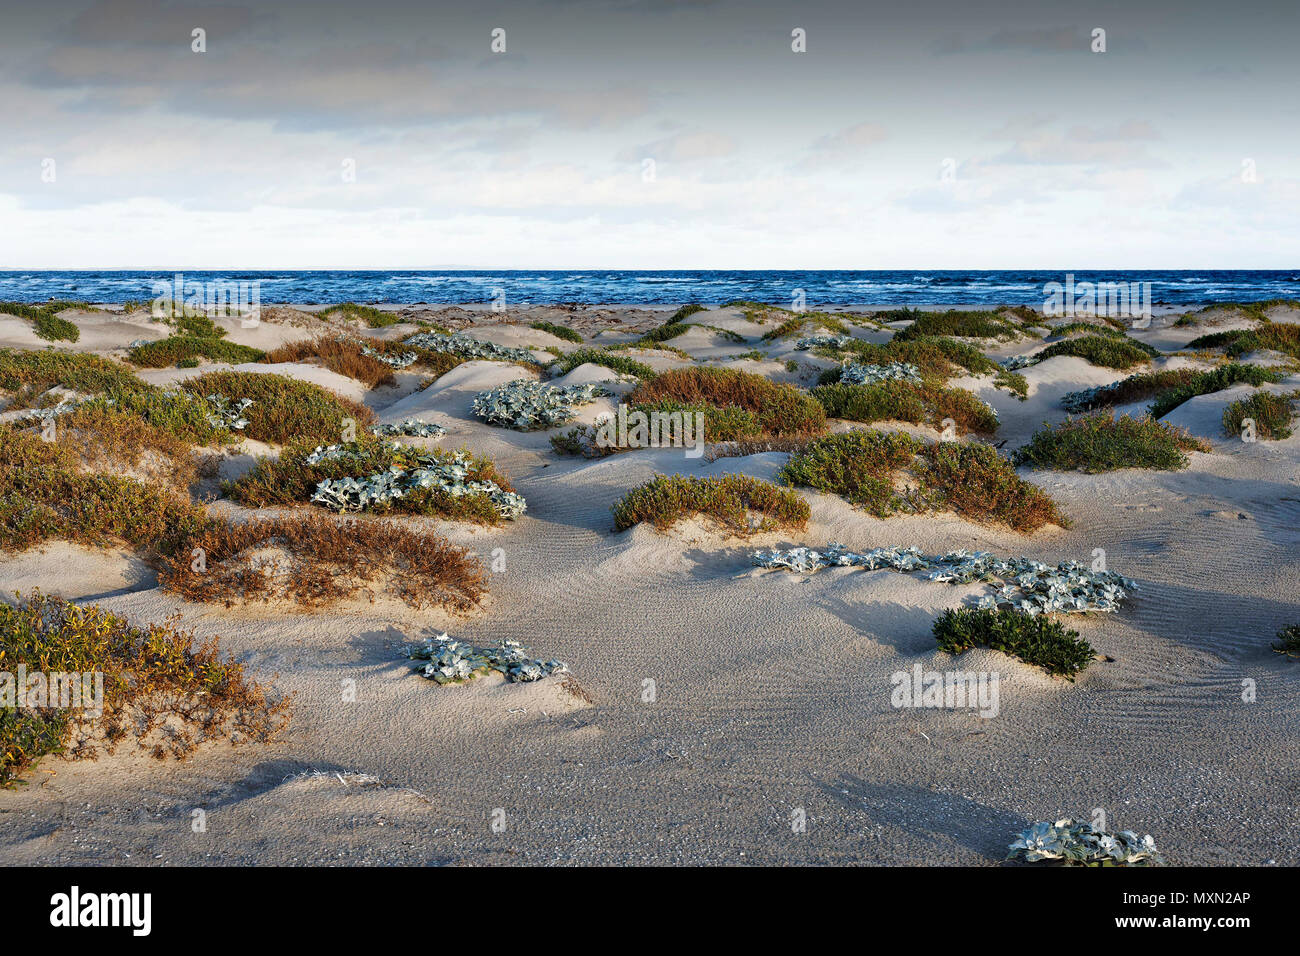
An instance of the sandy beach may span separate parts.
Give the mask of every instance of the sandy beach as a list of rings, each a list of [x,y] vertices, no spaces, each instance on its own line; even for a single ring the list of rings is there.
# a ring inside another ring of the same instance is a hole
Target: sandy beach
[[[1300,622],[1300,436],[1249,443],[1223,434],[1224,407],[1254,390],[1245,384],[1189,399],[1165,419],[1207,443],[1182,471],[1124,469],[1097,474],[1021,467],[1018,474],[1050,494],[1072,523],[1024,533],[946,513],[877,518],[836,495],[796,488],[812,510],[806,529],[735,536],[702,519],[615,531],[610,506],[656,474],[776,476],[788,453],[690,457],[680,448],[637,449],[594,459],[556,454],[549,437],[612,413],[636,382],[589,363],[558,376],[502,361],[468,360],[437,378],[399,369],[394,384],[373,387],[309,360],[136,369],[141,380],[163,387],[226,367],[306,381],[372,409],[382,424],[416,418],[446,427],[445,437],[402,441],[488,456],[527,501],[526,514],[495,527],[418,516],[386,519],[446,536],[489,566],[483,604],[466,614],[363,597],[311,612],[286,602],[194,603],[160,587],[156,570],[130,548],[54,541],[0,557],[0,593],[40,591],[99,606],[139,624],[175,618],[243,663],[248,674],[293,700],[287,731],[271,744],[204,744],[183,761],[159,761],[128,745],[92,761],[46,757],[16,790],[0,790],[0,855],[8,864],[147,865],[216,864],[1000,864],[1013,837],[1034,822],[1104,811],[1110,827],[1153,834],[1167,859],[1188,865],[1300,864],[1300,670],[1269,646],[1279,629]],[[1139,588],[1118,612],[1068,616],[1101,657],[1071,683],[989,648],[954,657],[937,650],[930,625],[945,610],[969,605],[987,586],[939,584],[920,575],[839,566],[808,575],[753,566],[754,551],[837,542],[855,550],[912,545],[931,555],[962,548],[1047,562],[1092,562],[1096,552]],[[636,342],[672,314],[662,306],[544,306],[495,312],[483,306],[386,306],[400,321],[376,329],[285,305],[264,307],[256,326],[217,317],[227,342],[265,350],[341,330],[394,344],[433,326],[541,356]],[[631,355],[657,372],[698,365],[739,370],[807,390],[838,361],[796,348],[797,335],[764,339],[776,327],[733,305],[690,314],[686,333]],[[1025,400],[972,373],[950,381],[992,405],[1001,423],[989,441],[1010,455],[1044,424],[1065,420],[1061,396],[1133,374],[1062,355],[1024,368]],[[566,662],[572,674],[513,684],[498,674],[443,687],[414,674],[402,648],[440,632],[481,646],[516,639],[535,657]],[[0,349],[82,352],[124,362],[132,342],[166,339],[171,327],[116,305],[62,315],[80,330],[77,342],[46,342],[22,316],[0,316]],[[484,423],[469,409],[475,395],[518,378],[605,387],[568,425],[525,433]],[[891,705],[891,675],[917,666],[998,673],[999,713]],[[1185,345],[1205,333],[1250,328],[1253,319],[1233,309],[1166,309],[1128,336],[1160,351],[1148,370],[1214,366]],[[252,440],[223,451],[216,475],[232,480],[278,449]],[[875,321],[866,307],[847,311],[851,337],[884,344],[909,323]],[[996,361],[1041,351],[1043,336],[976,343]],[[1256,351],[1242,361],[1285,368],[1277,394],[1300,388],[1290,356]],[[257,511],[220,497],[214,476],[205,483],[209,511],[241,521]],[[929,424],[832,422],[830,432],[866,426],[939,439]],[[545,321],[579,332],[581,345],[530,326]],[[1267,312],[1272,323],[1296,324],[1300,311],[1281,305]]]

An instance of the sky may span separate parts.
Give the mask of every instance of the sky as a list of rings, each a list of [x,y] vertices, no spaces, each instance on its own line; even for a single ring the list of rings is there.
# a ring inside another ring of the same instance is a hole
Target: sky
[[[240,3],[158,0],[0,1],[0,268],[283,269],[699,269],[1295,268],[1300,259],[1300,5],[1292,0],[1100,2],[917,0],[902,3],[693,0],[533,0],[529,3],[372,0]]]

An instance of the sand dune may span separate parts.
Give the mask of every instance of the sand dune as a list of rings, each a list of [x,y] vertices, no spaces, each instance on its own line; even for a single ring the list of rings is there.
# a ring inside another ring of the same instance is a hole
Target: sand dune
[[[206,746],[183,764],[159,763],[126,752],[91,763],[46,759],[25,788],[1,794],[0,851],[10,863],[479,863],[996,863],[1015,832],[1034,821],[1104,807],[1113,826],[1150,832],[1178,863],[1300,863],[1299,671],[1267,646],[1277,629],[1300,619],[1300,438],[1250,444],[1222,435],[1222,409],[1249,386],[1193,398],[1165,419],[1212,443],[1184,472],[1020,472],[1057,499],[1074,524],[1024,535],[949,515],[874,518],[834,495],[800,491],[812,508],[807,530],[733,538],[696,519],[661,533],[645,525],[614,533],[610,505],[656,473],[773,477],[789,456],[774,452],[709,461],[672,449],[645,449],[592,460],[556,456],[545,432],[516,432],[483,424],[468,409],[476,393],[519,378],[550,378],[513,364],[470,360],[420,391],[369,392],[361,383],[308,363],[236,366],[241,370],[286,375],[372,405],[384,423],[420,417],[450,430],[436,445],[490,455],[529,501],[525,516],[495,528],[419,519],[488,560],[504,557],[483,610],[466,616],[362,600],[312,615],[282,607],[194,605],[159,589],[151,571],[130,553],[58,544],[0,559],[0,590],[40,587],[146,622],[173,614],[201,635],[214,634],[255,676],[296,697],[288,737],[267,747]],[[890,706],[891,674],[914,667],[952,669],[929,633],[934,616],[983,592],[983,585],[950,586],[903,573],[837,568],[806,576],[752,567],[754,549],[837,541],[858,549],[912,544],[930,553],[960,548],[1086,564],[1097,548],[1142,590],[1122,612],[1069,621],[1104,656],[1071,684],[989,649],[968,652],[959,666],[1002,676],[1000,716]],[[479,645],[518,639],[536,656],[567,661],[591,704],[554,678],[510,685],[498,677],[442,688],[413,674],[402,647],[442,630]],[[988,377],[953,378],[995,406],[1009,453],[1045,422],[1062,421],[1061,395],[1128,375],[1061,356],[1027,368],[1028,400],[994,389]],[[664,310],[543,308],[515,316],[511,326],[489,311],[457,310],[476,337],[510,346],[573,346],[526,325],[542,317],[612,341],[663,324]],[[784,340],[762,346],[765,330],[733,307],[694,314],[691,331],[666,343],[702,361],[761,346],[766,360],[734,364],[781,381],[798,381],[782,364],[832,365]],[[609,412],[634,383],[586,363],[554,383],[604,383],[615,393],[580,409],[582,424]],[[110,352],[143,335],[136,321],[77,319],[87,350]],[[1161,327],[1133,335],[1168,350],[1206,330]],[[264,321],[255,341],[231,329],[230,339],[267,348],[302,331]],[[219,366],[141,371],[142,379],[165,385]],[[229,477],[272,448],[250,444],[222,465]],[[23,339],[19,320],[0,319],[0,346],[41,347]],[[687,364],[678,354],[662,351],[633,354],[658,370]],[[1028,338],[989,353],[1031,354],[1043,344]],[[807,812],[807,833],[791,832],[794,809]],[[855,326],[854,335],[883,342],[890,333]],[[1257,700],[1243,703],[1241,679],[1256,681]],[[705,324],[739,333],[747,344],[730,343]],[[206,831],[193,832],[194,810],[205,811]],[[342,681],[355,681],[356,700],[342,699]],[[1295,373],[1273,391],[1300,389]],[[226,501],[221,514],[254,514]],[[1158,368],[1197,360],[1170,356]]]

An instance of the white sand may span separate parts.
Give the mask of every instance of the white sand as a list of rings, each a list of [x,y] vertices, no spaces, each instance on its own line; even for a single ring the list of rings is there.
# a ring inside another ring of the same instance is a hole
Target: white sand
[[[127,554],[59,545],[0,559],[0,589],[45,587],[147,622],[175,613],[202,635],[217,634],[254,676],[296,696],[289,736],[270,747],[206,746],[184,763],[159,763],[127,751],[92,763],[45,759],[26,788],[0,794],[0,852],[7,863],[994,863],[1029,822],[1104,808],[1112,826],[1150,832],[1173,861],[1208,864],[1300,863],[1300,669],[1267,649],[1277,629],[1300,621],[1300,439],[1246,444],[1218,433],[1222,407],[1246,388],[1193,399],[1169,417],[1215,445],[1182,472],[1022,473],[1058,499],[1075,524],[1023,536],[946,516],[874,519],[834,496],[807,493],[813,513],[807,532],[734,539],[691,521],[664,535],[646,526],[613,534],[609,505],[654,473],[774,475],[787,456],[773,453],[708,462],[665,448],[591,461],[556,457],[544,432],[523,434],[483,425],[467,409],[475,392],[531,373],[516,366],[470,361],[427,388],[377,407],[384,422],[419,416],[451,428],[440,447],[465,446],[494,458],[529,502],[527,516],[500,529],[426,522],[489,560],[499,547],[506,570],[490,575],[488,607],[469,617],[357,601],[325,613],[193,605],[157,589],[148,570]],[[1097,662],[1071,685],[990,650],[954,659],[934,650],[933,617],[983,591],[885,571],[831,570],[806,578],[751,567],[754,548],[835,541],[858,547],[914,544],[928,551],[962,548],[1089,563],[1096,549],[1143,590],[1120,614],[1070,621],[1110,662]],[[441,628],[479,644],[517,638],[536,656],[565,660],[595,701],[591,707],[563,691],[555,678],[527,686],[488,680],[442,689],[411,674],[400,645]],[[1061,394],[1123,376],[1069,357],[1025,369],[1031,393],[1024,403],[980,380],[957,380],[997,406],[1009,452],[1044,422],[1062,419]],[[890,675],[920,662],[927,669],[995,670],[1002,676],[1000,716],[890,707]],[[543,309],[511,318],[525,325],[536,317],[629,337],[664,322],[663,311]],[[362,386],[308,364],[255,368],[315,381],[352,398]],[[760,336],[734,309],[699,313],[690,320]],[[703,355],[723,349],[717,336],[702,329],[667,343]],[[489,312],[478,315],[498,341],[537,343]],[[606,370],[580,365],[564,381],[600,381]],[[791,832],[791,811],[807,811],[807,833]],[[207,811],[207,833],[192,832],[192,810]],[[1256,681],[1257,701],[1242,702],[1242,679]],[[341,681],[356,681],[357,701],[342,701]],[[160,369],[145,377],[169,382],[180,372]],[[504,810],[505,832],[492,830],[496,809]]]

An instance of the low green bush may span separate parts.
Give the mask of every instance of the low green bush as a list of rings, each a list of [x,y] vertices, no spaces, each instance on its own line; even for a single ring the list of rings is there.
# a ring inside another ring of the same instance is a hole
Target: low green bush
[[[543,321],[531,322],[530,328],[546,332],[563,340],[581,344],[584,340],[582,335],[573,329],[554,323]]]
[[[1295,395],[1276,394],[1264,391],[1258,391],[1250,397],[1234,401],[1225,409],[1222,418],[1225,433],[1230,436],[1240,436],[1243,432],[1243,424],[1246,419],[1254,420],[1255,435],[1258,439],[1279,440],[1290,437],[1292,433],[1292,420],[1294,416],[1292,405]]]
[[[46,755],[65,753],[73,757],[90,757],[132,738],[158,758],[187,756],[203,741],[221,739],[266,742],[278,734],[289,720],[288,700],[268,701],[267,689],[244,675],[241,663],[221,657],[215,640],[196,642],[193,635],[165,623],[138,627],[94,605],[79,605],[37,593],[14,605],[0,602],[0,658],[6,671],[23,666],[32,673],[102,675],[102,697],[96,714],[83,699],[81,709],[45,698],[46,706],[0,706],[0,787],[12,787]]]
[[[1095,650],[1075,632],[1044,615],[1031,615],[1017,610],[958,609],[945,611],[933,624],[933,632],[940,650],[957,655],[980,645],[1014,656],[1028,664],[1040,667],[1049,674],[1071,681],[1095,658]]]
[[[867,423],[882,421],[901,421],[940,427],[944,419],[951,419],[961,431],[991,434],[997,430],[999,422],[995,411],[971,392],[961,389],[895,380],[863,385],[824,385],[814,389],[812,395],[824,408],[828,417]]]
[[[778,480],[839,495],[882,519],[897,513],[953,512],[971,520],[1002,524],[1026,534],[1050,522],[1065,527],[1070,523],[1047,493],[1019,477],[1009,461],[985,444],[948,441],[930,444],[903,433],[857,430],[817,438],[798,451],[778,474]]]
[[[1034,359],[1043,360],[1059,356],[1074,356],[1083,358],[1094,365],[1121,370],[1149,362],[1150,358],[1160,356],[1160,352],[1152,347],[1131,338],[1118,338],[1103,334],[1090,334],[1058,342],[1035,354]]]
[[[1097,473],[1126,468],[1140,468],[1158,470],[1180,470],[1190,463],[1187,451],[1209,452],[1209,446],[1181,429],[1148,417],[1135,419],[1127,415],[1116,418],[1105,412],[1071,419],[1039,430],[1015,455],[1015,463],[1059,470],[1076,470],[1088,473]]]
[[[244,413],[248,423],[242,434],[255,440],[277,444],[299,441],[337,442],[344,434],[345,424],[350,422],[357,433],[374,421],[375,415],[368,407],[338,396],[317,385],[270,373],[218,371],[187,380],[180,387],[185,391],[201,398],[215,393],[233,401],[251,399],[253,403]]]
[[[797,493],[745,475],[730,474],[717,477],[658,476],[641,486],[630,491],[612,507],[617,532],[647,521],[663,531],[681,519],[702,515],[712,518],[733,532],[741,535],[783,527],[799,530],[805,527],[810,514],[809,506]],[[751,523],[751,515],[759,516],[757,523]]]

